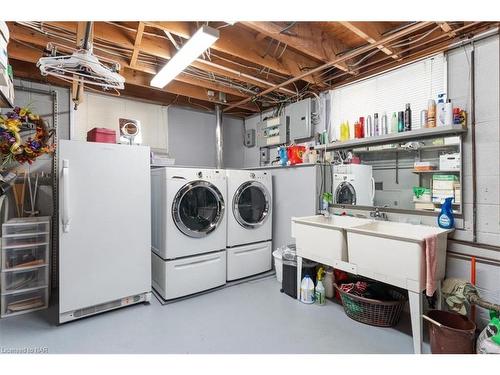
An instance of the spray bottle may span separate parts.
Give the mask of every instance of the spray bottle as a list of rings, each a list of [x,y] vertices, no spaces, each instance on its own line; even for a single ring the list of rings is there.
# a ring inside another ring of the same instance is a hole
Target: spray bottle
[[[317,275],[317,283],[315,289],[315,303],[319,305],[324,305],[325,303],[325,299],[326,293],[325,288],[322,281],[325,273],[324,267],[320,267],[318,270]]]
[[[454,227],[454,219],[452,207],[452,202],[454,198],[452,197],[447,197],[449,198],[445,198],[445,201],[442,206],[441,211],[441,212],[438,217],[438,226],[444,229],[450,229]]]

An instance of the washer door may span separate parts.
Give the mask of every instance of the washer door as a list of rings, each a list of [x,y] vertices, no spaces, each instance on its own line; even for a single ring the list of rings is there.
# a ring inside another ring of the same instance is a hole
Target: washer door
[[[224,201],[222,195],[216,186],[206,181],[199,180],[186,184],[177,192],[172,205],[172,211],[173,219],[178,229],[187,236],[198,238],[204,237],[216,229],[223,219],[224,213]]]
[[[344,181],[339,184],[335,192],[335,203],[337,204],[341,204],[356,205],[356,192],[354,188],[351,183]]]
[[[239,224],[245,228],[251,229],[259,227],[266,221],[270,211],[270,194],[264,185],[256,181],[250,181],[242,184],[237,190],[233,199],[233,214]]]

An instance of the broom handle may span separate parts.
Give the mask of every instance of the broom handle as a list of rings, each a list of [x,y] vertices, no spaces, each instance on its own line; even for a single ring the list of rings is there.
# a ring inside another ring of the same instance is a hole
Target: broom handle
[[[438,326],[438,327],[442,327],[442,324],[427,316],[423,314],[422,317],[432,323]]]

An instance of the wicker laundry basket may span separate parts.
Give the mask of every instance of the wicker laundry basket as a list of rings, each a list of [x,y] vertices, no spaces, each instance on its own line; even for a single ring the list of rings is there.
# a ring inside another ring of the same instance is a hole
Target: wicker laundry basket
[[[338,285],[334,284],[335,288],[339,292],[346,315],[357,321],[374,326],[387,327],[395,326],[399,322],[403,308],[407,301],[407,296],[403,293],[393,288],[389,287],[388,293],[393,297],[394,301],[381,301],[367,298],[348,293],[340,289]]]

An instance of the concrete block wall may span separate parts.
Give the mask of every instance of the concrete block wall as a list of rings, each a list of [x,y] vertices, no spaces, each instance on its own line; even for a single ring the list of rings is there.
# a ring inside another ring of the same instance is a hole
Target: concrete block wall
[[[454,104],[465,108],[470,115],[471,107],[469,71],[472,47],[475,52],[475,104],[477,193],[477,242],[498,246],[500,242],[500,82],[500,58],[499,39],[498,35],[475,42],[474,47],[469,45],[452,50],[448,54],[448,94]],[[455,238],[468,241],[472,240],[473,201],[472,188],[472,134],[470,130],[464,139],[463,156],[464,174],[463,178],[464,230],[455,232]],[[470,129],[472,120],[469,115],[468,123]]]
[[[215,133],[216,125],[215,113],[182,107],[170,106],[168,110],[168,154],[176,160],[176,165],[185,166],[216,167],[216,149],[215,145],[216,139]],[[224,166],[228,168],[241,168],[243,164],[243,121],[242,119],[224,115],[222,123],[223,135]]]

